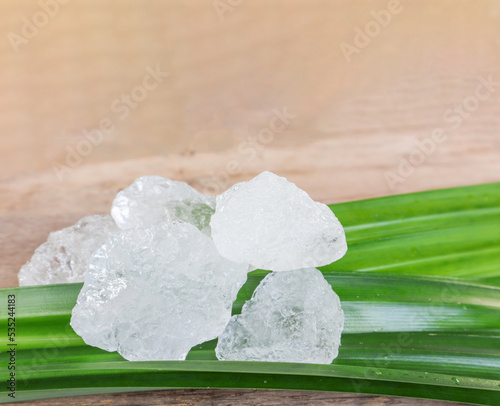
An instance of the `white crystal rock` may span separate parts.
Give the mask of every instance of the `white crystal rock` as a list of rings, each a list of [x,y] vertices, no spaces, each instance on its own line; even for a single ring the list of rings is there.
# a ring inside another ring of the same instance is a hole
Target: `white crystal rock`
[[[20,270],[18,274],[19,285],[22,286],[67,283],[82,282],[91,256],[107,239],[110,235],[120,231],[110,215],[94,215],[84,217],[72,226],[50,233],[46,242],[39,246],[35,251],[32,257]]]
[[[329,364],[337,357],[344,320],[344,316],[339,299],[319,270],[313,268],[268,274],[257,287],[251,299],[244,304],[241,314],[233,316],[223,333],[219,336],[216,352],[218,360],[286,362]]]
[[[316,267],[332,263],[344,256],[347,250],[346,238],[342,225],[327,205],[314,201],[302,190],[284,178],[266,171],[249,181],[236,184],[216,198],[216,211],[210,222],[211,234],[217,248],[222,256],[236,262],[246,262],[260,269],[279,271],[286,271],[301,268]]]
[[[112,204],[111,214],[118,226],[123,229],[127,229],[152,225],[162,221],[181,220],[191,223],[207,234],[210,234],[209,222],[215,208],[215,197],[202,194],[184,182],[175,181],[158,176],[144,176],[136,180],[128,187],[117,194]]]
[[[191,347],[216,337],[223,331],[231,316],[232,304],[240,288],[246,280],[248,265],[231,262],[219,255],[211,239],[191,224],[180,221],[159,223],[150,227],[124,230],[114,235],[99,249],[91,260],[84,284],[72,313],[71,325],[87,344],[111,351],[117,350],[123,357],[131,361],[146,360],[184,360]]]

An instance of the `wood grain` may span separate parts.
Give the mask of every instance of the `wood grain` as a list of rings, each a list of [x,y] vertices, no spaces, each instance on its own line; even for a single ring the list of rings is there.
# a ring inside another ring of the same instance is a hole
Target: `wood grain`
[[[134,405],[138,406],[153,405],[199,406],[279,406],[283,405],[290,406],[398,406],[408,405],[431,406],[451,405],[449,403],[419,399],[413,399],[398,397],[374,396],[354,394],[323,392],[259,390],[221,390],[194,389],[190,390],[153,391],[113,394],[104,396],[100,395],[44,400],[29,403],[39,406],[77,405],[98,406],[118,405],[116,406]],[[452,403],[457,406],[466,404]]]
[[[401,0],[401,10],[348,61],[341,50],[341,43],[353,44],[357,28],[363,29],[388,7],[388,1],[304,0],[244,1],[219,17],[213,2],[172,0],[168,2],[123,0],[119,2],[95,0],[66,2],[31,36],[16,47],[11,43],[11,33],[21,35],[25,21],[33,21],[41,10],[39,2],[8,0],[0,2],[0,26],[5,40],[0,42],[0,279],[0,288],[17,286],[17,271],[52,231],[70,225],[86,214],[107,213],[114,195],[140,175],[156,174],[187,182],[202,191],[213,194],[268,169],[293,180],[314,198],[329,203],[437,188],[500,181],[500,6],[497,1]],[[445,404],[385,397],[301,392],[192,390],[106,395],[42,401],[35,404],[153,404],[378,405]],[[170,73],[124,114],[122,98],[141,85],[151,68]],[[85,146],[87,133],[95,132],[106,118],[114,127],[98,144],[75,157],[69,153]],[[294,116],[279,130],[269,132],[277,110]],[[477,100],[476,91],[483,81],[493,82],[490,89]],[[436,129],[443,130],[446,139],[429,144]],[[392,174],[401,177],[396,184],[387,179]]]

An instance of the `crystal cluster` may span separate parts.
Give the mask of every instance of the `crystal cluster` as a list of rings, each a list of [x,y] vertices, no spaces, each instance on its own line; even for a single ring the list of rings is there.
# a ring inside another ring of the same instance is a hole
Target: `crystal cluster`
[[[346,252],[347,246],[343,227],[327,205],[314,201],[302,190],[284,178],[269,172],[264,172],[248,182],[238,183],[217,197],[215,214],[211,218],[212,237],[221,255],[235,262],[247,262],[260,269],[276,271],[285,271],[329,264],[341,258]]]
[[[232,317],[223,334],[219,336],[216,353],[219,360],[267,361],[330,364],[338,354],[341,332],[343,328],[344,318],[339,299],[320,271],[313,268],[283,272],[274,272],[267,275],[256,289],[251,299],[244,304],[241,314]]]
[[[145,228],[125,230],[113,236],[99,249],[91,260],[84,284],[72,313],[71,325],[87,344],[111,351],[117,351],[127,360],[183,360],[192,346],[215,338],[223,331],[231,316],[232,304],[239,289],[246,280],[248,265],[231,262],[219,255],[212,240],[189,223],[178,221],[158,224]]]
[[[119,230],[110,215],[95,215],[84,217],[72,226],[50,233],[46,242],[39,246],[32,257],[18,272],[19,286],[82,282],[92,254],[106,241],[108,237]]]
[[[109,216],[92,216],[83,219],[74,226],[51,234],[47,243],[38,248],[31,261],[24,266],[19,275],[20,284],[75,282],[85,280],[72,313],[71,326],[88,344],[110,351],[117,351],[127,360],[183,360],[194,345],[219,337],[216,355],[221,360],[245,360],[329,363],[337,356],[344,319],[338,297],[316,267],[336,261],[346,253],[347,246],[343,228],[328,206],[314,201],[294,184],[270,172],[264,172],[252,180],[237,184],[216,198],[201,194],[187,184],[155,176],[142,177],[116,195]],[[240,314],[231,318],[232,305],[249,272],[257,268],[274,271],[263,280]]]

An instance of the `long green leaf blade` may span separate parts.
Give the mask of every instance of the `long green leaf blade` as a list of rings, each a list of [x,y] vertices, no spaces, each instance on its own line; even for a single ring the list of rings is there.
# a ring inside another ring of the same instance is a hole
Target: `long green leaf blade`
[[[331,206],[346,228],[349,250],[344,259],[320,269],[340,297],[347,318],[339,356],[332,365],[231,362],[218,362],[214,354],[216,340],[194,347],[184,362],[127,362],[119,355],[88,346],[69,327],[69,318],[82,284],[57,285],[0,290],[0,303],[6,303],[8,293],[16,295],[17,352],[16,357],[18,383],[16,401],[50,397],[138,390],[177,388],[254,388],[341,391],[429,398],[489,405],[500,405],[500,183],[335,204]],[[232,312],[237,314],[267,271],[254,271],[240,292]],[[7,320],[6,305],[0,307],[0,319],[5,326]],[[3,402],[9,401],[5,387],[0,390]],[[0,362],[6,366],[8,354],[1,352]],[[6,349],[5,335],[0,343]]]
[[[236,362],[228,363],[215,360],[214,341],[195,347],[185,362],[149,362],[133,363],[123,360],[117,353],[110,353],[86,345],[69,327],[69,317],[82,284],[60,285],[0,290],[0,300],[4,300],[7,293],[15,293],[18,299],[19,327],[19,343],[17,365],[22,379],[18,386],[19,398],[26,400],[45,395],[54,397],[55,389],[68,389],[57,394],[102,393],[132,387],[137,389],[198,387],[239,388],[257,388],[352,391],[355,386],[364,393],[400,395],[401,385],[405,384],[405,396],[419,396],[436,385],[445,390],[427,397],[452,400],[470,401],[470,390],[482,392],[476,399],[500,399],[500,383],[497,372],[500,365],[500,289],[452,281],[369,274],[360,277],[357,272],[329,273],[327,279],[341,297],[347,321],[339,357],[329,366]],[[235,305],[236,313],[266,273],[256,272],[250,276]],[[478,403],[493,405],[485,400]]]

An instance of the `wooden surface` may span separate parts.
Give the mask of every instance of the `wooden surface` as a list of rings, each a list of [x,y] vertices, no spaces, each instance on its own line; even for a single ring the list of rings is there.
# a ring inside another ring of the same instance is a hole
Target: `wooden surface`
[[[104,396],[100,395],[43,400],[31,403],[37,406],[82,405],[90,406],[129,405],[145,406],[158,405],[199,406],[290,406],[315,406],[319,405],[346,406],[397,406],[410,405],[427,406],[466,405],[459,403],[453,403],[425,400],[413,400],[407,398],[324,392],[290,391],[236,390],[225,390],[193,389],[189,390],[157,391],[113,394]]]
[[[157,174],[188,182],[199,190],[215,194],[266,169],[290,178],[314,198],[328,203],[445,187],[500,181],[500,4],[496,1],[401,1],[400,12],[363,47],[346,59],[341,48],[342,43],[353,44],[357,28],[366,29],[388,5],[388,1],[330,1],[324,0],[244,1],[218,14],[213,2],[153,1],[72,1],[58,8],[32,36],[13,47],[11,34],[22,35],[25,23],[41,17],[39,2],[7,0],[0,2],[0,21],[4,38],[0,43],[0,287],[17,286],[17,271],[50,231],[70,225],[84,215],[107,212],[115,193],[143,174]],[[364,404],[441,404],[408,400],[337,394],[249,391],[203,391],[199,390],[73,398],[70,404],[270,404]],[[85,146],[87,133],[96,130],[105,119],[115,127],[76,158],[67,154]],[[158,79],[156,87],[144,93],[136,89],[155,68],[169,74]],[[141,95],[137,105],[124,110],[123,95]],[[291,115],[282,126],[274,117],[284,109]],[[437,142],[431,137],[438,128],[446,135]],[[38,404],[69,404],[66,398]],[[420,144],[427,152],[418,153]]]

